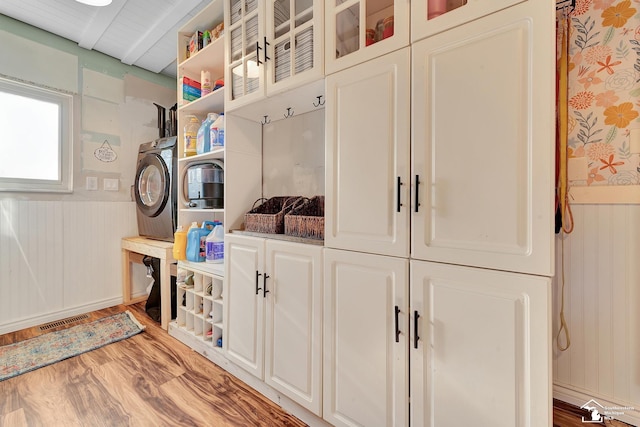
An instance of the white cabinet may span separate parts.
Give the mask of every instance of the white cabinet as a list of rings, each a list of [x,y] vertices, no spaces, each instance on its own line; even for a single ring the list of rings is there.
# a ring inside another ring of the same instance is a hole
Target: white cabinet
[[[226,236],[225,248],[228,259],[225,276],[227,281],[224,294],[225,308],[224,317],[227,333],[223,345],[228,359],[247,370],[316,415],[321,415],[322,299],[322,247],[231,234]]]
[[[322,31],[323,25],[323,2],[319,0],[225,0],[225,31],[227,42],[225,53],[225,81],[228,88],[226,95],[227,110],[231,111],[277,93],[319,80],[324,76]]]
[[[415,42],[428,36],[432,35],[477,19],[513,5],[526,1],[536,1],[534,0],[411,0],[411,41]],[[549,4],[546,4],[547,9],[552,12],[549,8]]]
[[[335,72],[372,59],[409,45],[409,31],[410,9],[408,0],[327,0],[325,12],[325,65],[327,75]]]
[[[325,243],[328,247],[408,257],[409,237],[410,184],[409,180],[410,106],[410,52],[408,47],[345,70],[327,77],[327,101],[325,109],[326,161],[326,194]]]
[[[550,278],[411,260],[410,315],[411,416],[410,425],[430,427],[487,426],[548,426],[552,423],[550,386],[551,368],[551,353],[550,348],[551,326],[550,302],[551,288]]]
[[[325,269],[323,407],[324,419],[336,426],[393,426],[402,427],[408,425],[408,338],[408,259],[397,258],[330,249],[325,249]]]
[[[421,259],[551,276],[553,272],[554,152],[554,90],[553,19],[545,3],[528,1],[426,39],[412,46],[413,73],[412,124],[412,182],[420,182],[412,194],[419,202],[417,212],[412,208],[412,257]]]

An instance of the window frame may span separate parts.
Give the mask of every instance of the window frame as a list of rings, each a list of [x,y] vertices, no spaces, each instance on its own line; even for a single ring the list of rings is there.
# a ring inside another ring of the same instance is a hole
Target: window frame
[[[32,179],[0,177],[0,193],[7,192],[35,192],[58,193],[72,193],[73,187],[73,95],[68,93],[41,87],[35,85],[7,79],[0,77],[0,91],[41,101],[57,104],[60,112],[59,121],[58,149],[59,159],[58,164],[59,180]]]

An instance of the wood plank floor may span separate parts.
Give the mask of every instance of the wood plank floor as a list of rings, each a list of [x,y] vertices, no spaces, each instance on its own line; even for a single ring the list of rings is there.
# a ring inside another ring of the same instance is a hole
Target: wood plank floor
[[[0,345],[5,345],[81,323],[85,323],[129,309],[146,328],[145,332],[128,339],[17,377],[0,382],[0,427],[105,426],[191,426],[259,426],[300,427],[306,424],[289,414],[242,382],[170,336],[145,314],[143,302],[130,306],[118,306],[90,313],[88,319],[43,331],[36,327],[0,336]],[[582,417],[589,415],[574,406],[554,400],[553,427],[583,427]],[[605,425],[620,427],[629,425],[618,421],[607,421]]]
[[[200,355],[171,337],[146,315],[143,302],[132,306],[119,306],[91,313],[90,318],[81,322],[87,322],[129,309],[147,327],[144,333],[61,362],[0,382],[0,426],[14,427],[57,426],[146,426],[305,426],[303,422],[281,410],[278,406]],[[0,346],[42,334],[38,327],[0,336]]]

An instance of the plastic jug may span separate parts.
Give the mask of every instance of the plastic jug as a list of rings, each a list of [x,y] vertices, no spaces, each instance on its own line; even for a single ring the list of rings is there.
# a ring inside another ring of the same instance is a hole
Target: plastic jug
[[[184,138],[184,157],[192,156],[197,154],[196,147],[197,139],[197,135],[199,128],[201,124],[198,118],[194,115],[185,115]]]
[[[211,149],[210,138],[210,129],[212,124],[218,117],[218,113],[209,113],[206,119],[202,123],[197,133],[196,152],[198,154],[208,153]]]
[[[206,237],[212,230],[215,225],[215,223],[211,221],[203,221],[202,226],[199,228],[191,226],[187,234],[187,242],[186,257],[188,261],[197,262],[204,262],[206,258]]]
[[[224,120],[224,113],[220,113],[217,119],[211,124],[210,129],[210,143],[212,148],[217,147],[224,146],[224,133],[225,135],[224,128],[225,123]]]
[[[222,263],[224,260],[224,229],[222,224],[217,224],[214,228],[212,232],[207,236],[206,241],[206,263]]]
[[[176,260],[186,260],[187,231],[184,231],[182,226],[178,226],[178,227],[174,234],[173,258]]]

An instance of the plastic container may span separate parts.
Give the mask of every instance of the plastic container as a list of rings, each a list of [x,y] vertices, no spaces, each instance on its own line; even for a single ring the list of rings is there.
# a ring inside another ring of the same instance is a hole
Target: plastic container
[[[197,134],[201,124],[199,119],[194,115],[185,115],[184,138],[184,157],[192,156],[197,154],[196,145],[197,147]]]
[[[224,260],[224,229],[222,224],[217,224],[214,228],[212,232],[207,236],[206,241],[206,263],[222,263]]]
[[[211,221],[204,221],[201,227],[197,229],[197,223],[193,223],[187,234],[187,238],[186,257],[188,261],[197,262],[204,262],[206,258],[206,237],[212,230],[215,225],[215,223]]]
[[[224,113],[220,113],[218,117],[213,123],[210,128],[210,139],[211,147],[217,147],[224,146],[224,137],[225,131],[224,133],[225,122]]]
[[[201,74],[201,96],[204,96],[212,92],[213,88],[212,82],[211,79],[210,72],[202,69]]]
[[[198,154],[208,153],[211,149],[210,138],[210,130],[211,126],[218,117],[218,113],[209,113],[206,119],[202,123],[197,133],[196,152]]]
[[[188,232],[184,231],[182,226],[178,226],[178,227],[174,234],[173,258],[176,260],[186,260],[187,233]]]

